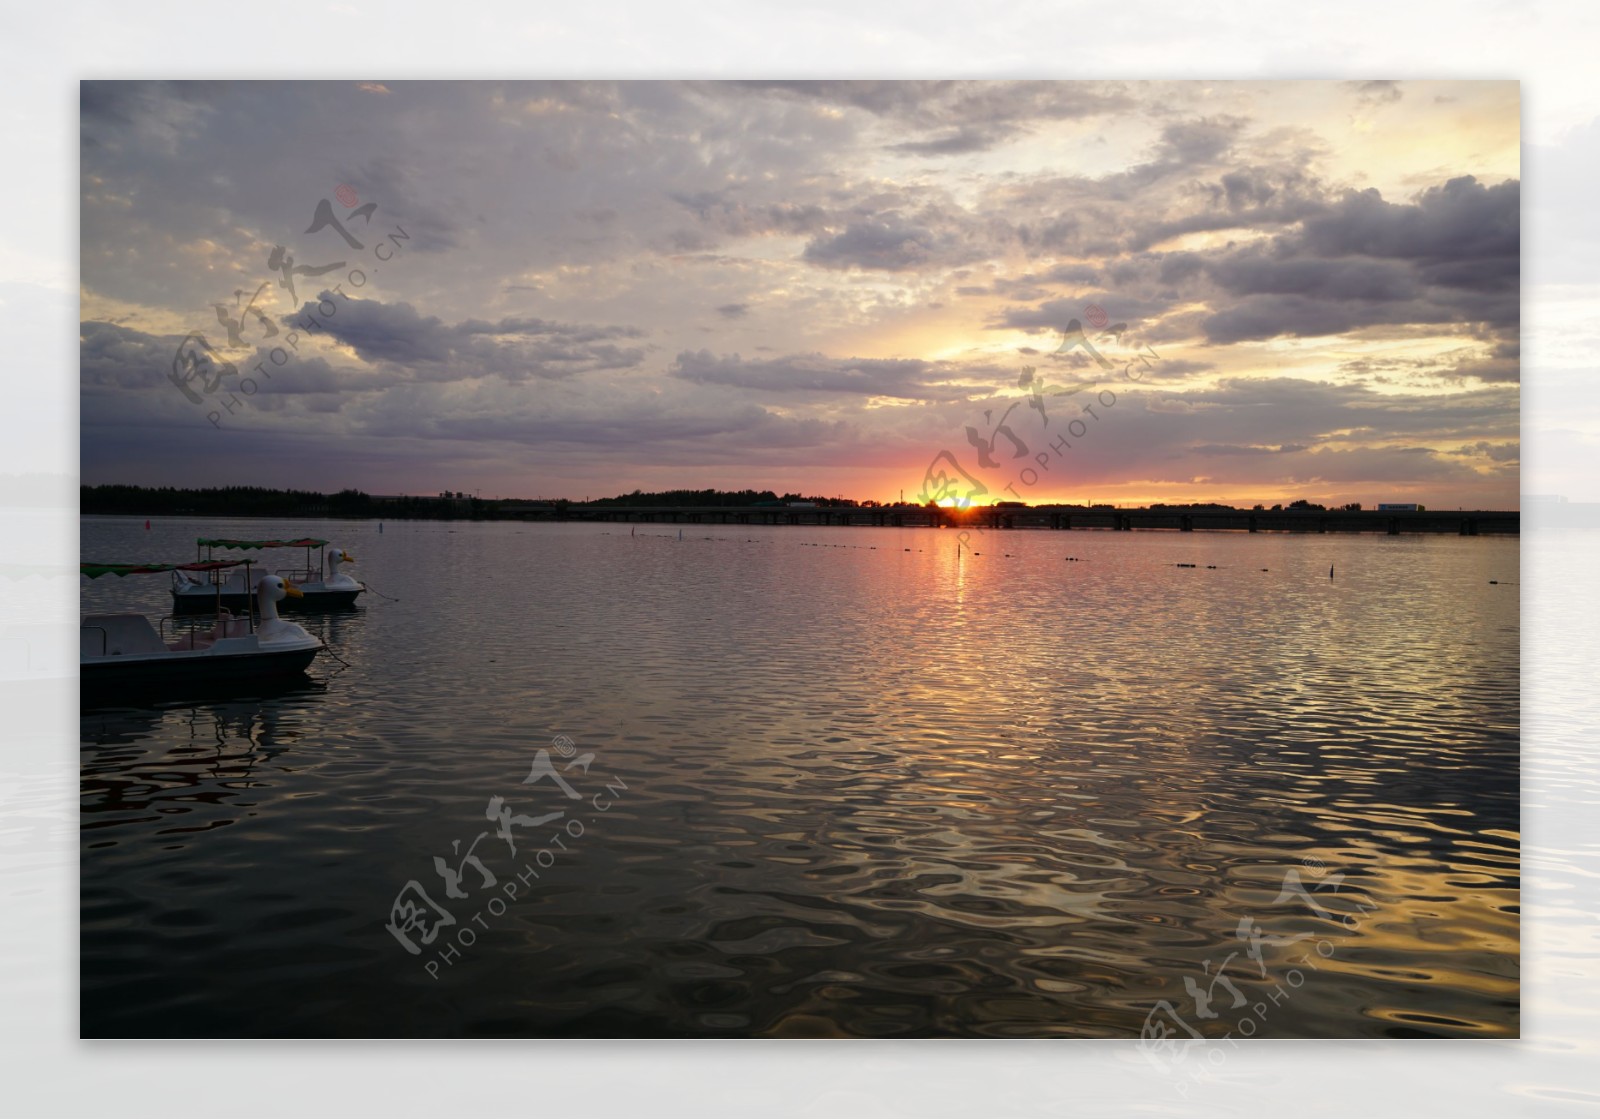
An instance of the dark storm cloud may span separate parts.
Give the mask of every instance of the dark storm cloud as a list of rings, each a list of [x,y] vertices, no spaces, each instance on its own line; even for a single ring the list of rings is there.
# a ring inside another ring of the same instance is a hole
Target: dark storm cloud
[[[1487,187],[1471,176],[1462,176],[1423,191],[1413,203],[1388,203],[1375,188],[1348,194],[1322,214],[1306,220],[1302,241],[1307,251],[1326,256],[1354,254],[1411,260],[1423,264],[1446,264],[1471,261],[1496,263],[1502,276],[1507,265],[1515,266],[1520,254],[1520,183],[1514,180]]]
[[[1204,274],[1233,300],[1203,323],[1207,338],[1215,344],[1276,337],[1332,335],[1377,325],[1482,323],[1497,331],[1515,332],[1520,315],[1520,184],[1513,180],[1488,188],[1471,177],[1461,177],[1422,192],[1413,203],[1390,203],[1373,190],[1350,193],[1304,221],[1300,229],[1276,235],[1267,243],[1204,257]]]
[[[642,338],[644,332],[632,327],[562,324],[529,317],[511,317],[492,322],[474,319],[450,325],[435,316],[422,316],[409,304],[342,298],[325,291],[318,302],[307,302],[298,314],[283,318],[286,328],[311,319],[330,337],[351,347],[362,359],[375,363],[391,363],[414,371],[423,379],[448,381],[487,376],[558,379],[589,371],[634,368],[644,359],[645,348],[618,346],[615,340]],[[323,317],[318,306],[334,306],[335,314]]]
[[[241,372],[263,363],[272,375],[248,390],[232,375],[202,405],[193,405],[173,385],[151,393],[163,381],[180,338],[147,334],[114,323],[82,323],[82,423],[99,462],[176,472],[165,477],[188,478],[182,465],[214,439],[224,439],[239,478],[267,469],[289,446],[303,447],[308,462],[317,458],[308,450],[325,441],[337,442],[341,465],[369,458],[447,460],[459,446],[472,446],[478,456],[497,446],[510,457],[559,446],[565,462],[607,463],[621,447],[655,465],[721,463],[752,466],[767,462],[801,465],[860,443],[855,424],[837,418],[777,414],[751,401],[730,400],[724,387],[706,390],[684,381],[667,380],[662,391],[617,387],[601,397],[568,396],[558,400],[497,379],[455,383],[419,378],[412,367],[383,362],[377,370],[338,367],[303,352],[284,366],[273,365],[265,351],[234,359]],[[550,326],[536,321],[460,324],[461,333],[469,335]],[[273,484],[307,484],[313,479],[283,474],[281,462]],[[396,439],[426,441],[402,455],[392,450]],[[206,417],[231,402],[218,428]],[[575,337],[605,329],[572,328]]]
[[[172,377],[175,357],[186,336],[149,334],[123,325],[98,321],[80,322],[80,382],[86,397],[93,394],[105,400],[115,396],[126,402],[142,399],[136,391],[157,388],[162,392],[155,398],[165,404],[186,402]],[[404,379],[392,372],[387,375],[336,368],[320,357],[301,354],[283,366],[271,362],[269,347],[247,354],[237,351],[219,354],[238,374],[247,375],[263,364],[272,375],[255,374],[255,381],[264,384],[270,380],[271,394],[259,396],[256,407],[277,408],[285,395],[337,393],[353,387],[372,389]],[[239,387],[235,375],[225,377],[218,393],[233,392]],[[203,420],[203,411],[193,415]]]
[[[1335,301],[1348,300],[1406,301],[1417,299],[1424,283],[1415,271],[1398,261],[1353,257],[1329,259],[1282,257],[1253,246],[1208,264],[1206,273],[1226,291],[1236,295],[1277,294]]]
[[[156,336],[108,322],[87,321],[80,323],[80,383],[86,387],[128,389],[154,387],[166,380],[182,336]]]

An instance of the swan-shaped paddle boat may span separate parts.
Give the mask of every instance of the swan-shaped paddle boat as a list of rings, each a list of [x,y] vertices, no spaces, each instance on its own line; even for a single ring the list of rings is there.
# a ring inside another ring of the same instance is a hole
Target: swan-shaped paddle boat
[[[255,580],[254,597],[259,605],[259,619],[236,617],[222,608],[209,632],[200,627],[167,639],[164,619],[160,629],[142,614],[101,614],[84,616],[80,625],[80,676],[84,696],[107,692],[155,691],[226,684],[257,684],[302,674],[326,645],[296,623],[280,618],[277,605],[302,593],[279,575],[265,574]],[[91,576],[174,570],[213,570],[242,562],[214,562],[209,565],[82,565],[83,574]]]
[[[306,548],[305,568],[282,570],[277,573],[290,579],[301,592],[301,596],[286,603],[285,609],[312,611],[349,608],[366,588],[351,576],[338,570],[340,563],[355,563],[355,557],[342,548],[329,549],[327,540],[309,538],[256,540],[199,538],[196,551],[204,550],[204,561],[211,561],[214,549]],[[250,585],[244,572],[236,571],[219,587],[210,580],[197,578],[184,566],[173,572],[172,596],[176,613],[205,612],[216,606],[219,592],[222,606],[239,613],[250,610]],[[314,565],[312,549],[319,550]]]

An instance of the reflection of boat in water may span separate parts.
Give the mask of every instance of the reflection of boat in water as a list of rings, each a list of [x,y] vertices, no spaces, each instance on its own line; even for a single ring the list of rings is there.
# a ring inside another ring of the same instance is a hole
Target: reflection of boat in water
[[[160,620],[160,629],[141,614],[105,614],[85,616],[80,625],[80,673],[82,694],[86,702],[134,693],[144,697],[178,691],[257,686],[283,678],[301,677],[325,644],[297,624],[279,618],[276,604],[301,593],[278,575],[261,575],[254,583],[260,618],[236,617],[220,606],[211,629],[192,624],[184,633],[167,636],[167,619]],[[248,574],[249,561],[213,561],[190,565],[81,564],[81,571],[92,579],[105,574],[125,575],[179,570],[217,572],[241,565]]]
[[[83,690],[79,716],[115,722],[146,714],[157,720],[165,712],[184,709],[195,704],[215,705],[233,701],[268,702],[320,697],[328,692],[328,682],[307,672],[259,677],[247,683],[236,680],[194,680],[170,687],[111,686],[93,691]],[[86,730],[84,737],[85,743],[100,741]]]
[[[315,538],[251,540],[224,538],[198,538],[197,543],[197,560],[202,549],[204,561],[212,561],[215,549],[252,550],[274,548],[306,548],[304,567],[279,569],[277,573],[299,589],[302,597],[286,602],[285,609],[310,611],[350,608],[365,586],[338,568],[341,563],[353,563],[356,559],[343,549],[328,549],[328,541]],[[180,613],[209,611],[217,601],[218,588],[209,581],[194,577],[184,566],[174,570],[172,593],[175,610]],[[220,588],[222,606],[242,614],[249,610],[251,603],[251,585],[243,572],[236,571]],[[318,551],[313,565],[312,549]]]

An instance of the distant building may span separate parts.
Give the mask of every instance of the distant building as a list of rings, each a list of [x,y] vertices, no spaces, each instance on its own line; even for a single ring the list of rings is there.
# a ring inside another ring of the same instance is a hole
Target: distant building
[[[1411,512],[1421,511],[1423,507],[1416,503],[1380,503],[1375,507],[1379,511],[1388,511],[1392,512],[1413,511]]]

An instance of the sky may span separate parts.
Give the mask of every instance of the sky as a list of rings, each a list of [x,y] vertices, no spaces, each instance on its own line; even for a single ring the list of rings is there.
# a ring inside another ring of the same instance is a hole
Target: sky
[[[286,487],[583,499],[643,489],[753,488],[869,499],[1112,502],[1420,502],[1435,508],[1518,507],[1521,267],[1520,108],[1517,82],[175,82],[90,82],[80,85],[80,445],[83,482]]]

